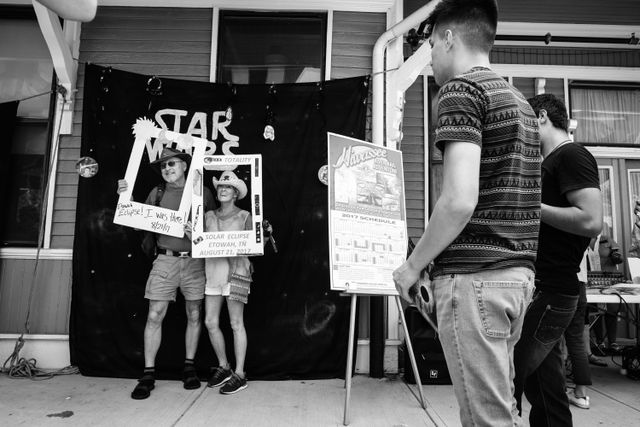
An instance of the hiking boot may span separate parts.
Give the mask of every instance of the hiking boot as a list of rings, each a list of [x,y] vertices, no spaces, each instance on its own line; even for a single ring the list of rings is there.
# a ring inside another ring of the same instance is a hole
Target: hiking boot
[[[230,379],[226,383],[220,390],[220,394],[227,394],[225,395],[233,394],[247,388],[247,382],[246,378],[241,378],[235,373],[233,373]]]
[[[222,385],[231,379],[233,373],[230,368],[216,367],[218,368],[211,368],[211,372],[208,381],[208,387],[217,387]]]
[[[138,382],[131,394],[131,398],[136,400],[140,400],[148,398],[155,387],[155,381],[153,375],[145,374]]]
[[[183,385],[185,389],[189,390],[198,389],[201,385],[201,384],[194,366],[190,365],[185,368],[183,372]]]

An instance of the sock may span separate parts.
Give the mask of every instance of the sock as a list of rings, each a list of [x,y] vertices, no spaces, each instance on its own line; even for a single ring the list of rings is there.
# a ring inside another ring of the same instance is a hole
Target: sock
[[[184,370],[186,371],[195,370],[194,364],[194,360],[192,359],[190,359],[186,358],[184,364]]]
[[[145,367],[143,373],[143,377],[148,376],[146,377],[151,377],[153,380],[155,376],[155,367],[153,366],[151,367]]]

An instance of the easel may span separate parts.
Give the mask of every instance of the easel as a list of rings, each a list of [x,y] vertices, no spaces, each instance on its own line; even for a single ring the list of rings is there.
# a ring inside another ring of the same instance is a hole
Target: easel
[[[356,315],[356,304],[358,295],[367,296],[380,296],[380,294],[366,293],[360,293],[352,291],[345,291],[345,295],[351,294],[350,318],[348,344],[347,363],[345,378],[345,385],[346,391],[343,424],[345,426],[349,425],[349,403],[350,399],[353,362],[353,352],[355,331]],[[410,360],[419,393],[421,408],[426,409],[426,405],[423,393],[422,385],[415,358],[404,314],[401,305],[400,296],[396,295],[388,295],[395,299],[400,316]]]

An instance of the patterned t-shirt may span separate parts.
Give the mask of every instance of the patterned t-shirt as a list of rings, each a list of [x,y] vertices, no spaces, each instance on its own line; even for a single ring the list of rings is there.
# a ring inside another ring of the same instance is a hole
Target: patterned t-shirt
[[[520,92],[489,68],[477,67],[446,82],[441,88],[438,95],[438,126],[436,130],[436,146],[444,152],[448,142],[467,142],[479,145],[481,150],[478,203],[469,222],[458,236],[435,260],[432,276],[455,273],[473,273],[481,270],[523,266],[533,269],[536,257],[540,217],[541,189],[541,162],[537,120],[532,109]]]

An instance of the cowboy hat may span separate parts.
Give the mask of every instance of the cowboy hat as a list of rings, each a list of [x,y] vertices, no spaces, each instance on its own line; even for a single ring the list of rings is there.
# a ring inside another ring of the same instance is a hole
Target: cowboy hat
[[[150,163],[150,165],[154,166],[159,168],[161,163],[166,160],[172,158],[178,158],[184,161],[189,165],[192,156],[188,154],[169,147],[165,147],[162,151],[160,157],[156,160]]]
[[[243,180],[239,179],[234,172],[230,171],[224,171],[221,175],[219,180],[215,177],[213,177],[212,181],[215,189],[217,190],[218,185],[227,185],[235,188],[238,192],[238,200],[239,200],[245,197],[247,193],[247,187]]]

